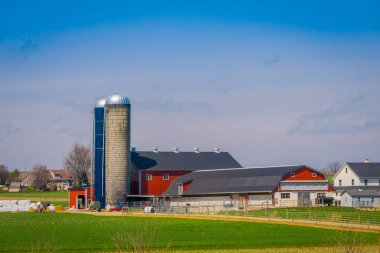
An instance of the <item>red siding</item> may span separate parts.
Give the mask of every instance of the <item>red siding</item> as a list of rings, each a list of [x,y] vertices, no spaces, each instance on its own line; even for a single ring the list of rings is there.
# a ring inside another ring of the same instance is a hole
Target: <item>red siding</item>
[[[168,188],[174,179],[178,178],[178,177],[189,173],[192,171],[144,171],[143,170],[141,179],[142,183],[141,192],[142,195],[162,195]],[[148,181],[147,182],[146,177],[147,173],[152,175],[152,180]],[[165,174],[169,174],[169,180],[163,180],[163,175]]]
[[[283,177],[283,181],[325,181],[327,180],[323,174],[319,172],[314,171],[308,168],[305,167],[292,172],[296,174],[295,175],[294,177],[291,177],[291,173],[287,174]],[[316,173],[316,177],[311,176],[313,175],[311,174]]]
[[[70,189],[69,192],[69,206],[70,208],[74,206],[75,208],[76,204],[76,200],[78,195],[87,195],[86,198],[86,204],[89,202],[87,201],[91,199],[91,187],[87,187],[89,188],[78,189]],[[94,202],[94,191],[93,194],[93,199],[92,199]],[[87,191],[85,190],[87,189]]]
[[[186,192],[190,185],[192,181],[188,182],[187,182],[183,184],[183,192]]]

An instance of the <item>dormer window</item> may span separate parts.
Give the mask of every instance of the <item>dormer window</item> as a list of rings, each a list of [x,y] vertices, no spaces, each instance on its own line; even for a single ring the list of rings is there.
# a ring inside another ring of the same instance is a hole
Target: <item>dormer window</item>
[[[178,194],[183,194],[183,184],[181,183],[179,184],[178,185]]]
[[[169,180],[169,174],[163,174],[163,180],[165,181]]]
[[[291,173],[290,175],[291,177],[295,177],[295,173]]]

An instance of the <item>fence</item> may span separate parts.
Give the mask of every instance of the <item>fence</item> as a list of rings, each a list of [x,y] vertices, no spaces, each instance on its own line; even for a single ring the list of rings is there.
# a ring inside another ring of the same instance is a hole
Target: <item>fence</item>
[[[139,213],[144,212],[144,208],[151,205],[156,213],[169,214],[201,214],[230,216],[264,218],[269,219],[283,219],[289,221],[311,221],[316,223],[321,222],[326,222],[355,224],[359,224],[371,226],[380,226],[380,211],[364,211],[348,208],[324,207],[298,208],[270,208],[265,201],[259,205],[250,206],[241,210],[238,202],[232,201],[223,205],[168,205],[161,204],[159,205],[153,205],[149,202],[131,202],[125,203],[124,213]]]

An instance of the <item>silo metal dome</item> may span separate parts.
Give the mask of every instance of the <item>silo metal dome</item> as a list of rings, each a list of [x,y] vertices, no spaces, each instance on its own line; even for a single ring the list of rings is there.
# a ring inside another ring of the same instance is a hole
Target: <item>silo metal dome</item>
[[[114,94],[110,96],[107,99],[105,104],[108,105],[130,105],[130,103],[129,98],[120,94]]]
[[[103,108],[104,107],[106,103],[106,99],[104,98],[100,99],[96,102],[96,104],[95,108]]]

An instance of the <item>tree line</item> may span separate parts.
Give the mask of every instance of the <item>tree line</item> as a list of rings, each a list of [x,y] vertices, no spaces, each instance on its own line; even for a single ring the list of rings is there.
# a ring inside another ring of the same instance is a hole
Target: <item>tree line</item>
[[[74,186],[78,186],[89,183],[89,179],[87,177],[87,173],[90,169],[91,165],[91,151],[89,146],[84,146],[80,144],[74,144],[70,151],[64,159],[63,163],[63,167],[65,170],[73,175]],[[32,179],[32,187],[41,190],[46,190],[47,188],[49,177],[49,172],[46,165],[41,164],[37,164],[32,167],[31,173]],[[6,165],[0,163],[0,185],[10,184],[12,182],[20,175],[20,171],[16,169],[11,172],[10,173]]]

